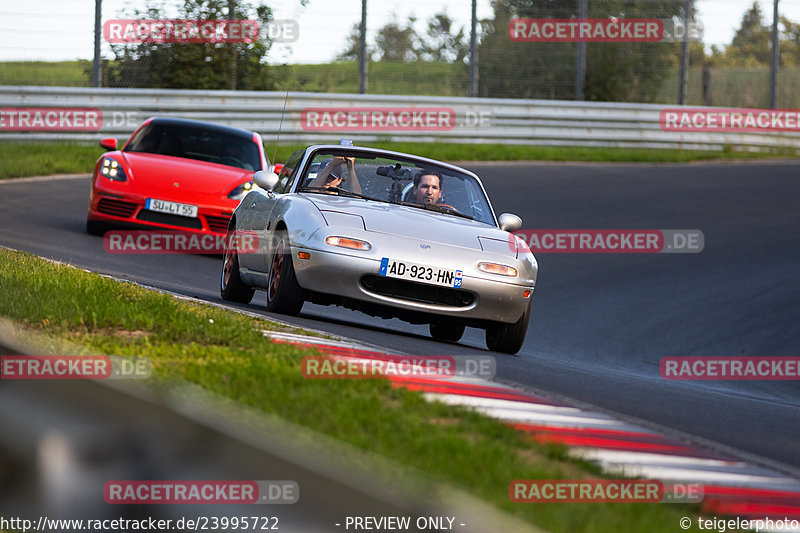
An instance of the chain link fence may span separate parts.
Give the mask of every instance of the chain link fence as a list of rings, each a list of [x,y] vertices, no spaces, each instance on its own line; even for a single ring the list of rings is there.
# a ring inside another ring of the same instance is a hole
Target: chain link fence
[[[726,0],[726,10],[737,13],[735,27],[728,27],[726,35],[735,42],[727,49],[707,45],[707,32],[717,21],[702,18],[719,0],[508,0],[485,6],[478,22],[477,69],[477,97],[601,101],[678,104],[682,40],[690,40],[686,103],[692,105],[762,108],[770,107],[770,41],[771,10],[759,9],[758,19],[747,28],[744,21],[753,9],[752,0]],[[170,42],[130,43],[110,42],[107,25],[115,17],[141,15],[145,6],[155,4],[156,12],[174,18],[190,18],[171,2],[116,1],[126,9],[114,11],[104,7],[101,80],[102,87],[285,90],[296,92],[359,93],[359,64],[354,56],[358,43],[359,12],[343,10],[330,25],[337,31],[324,31],[312,23],[314,2],[295,19],[278,19],[274,13],[262,19],[261,34],[256,42]],[[402,22],[393,17],[383,26],[367,28],[368,94],[437,96],[470,96],[469,0],[464,0],[463,12],[450,18],[451,25],[435,24],[433,19]],[[0,57],[0,85],[91,86],[94,13],[89,21],[71,15],[61,34],[28,34]],[[800,108],[800,92],[794,89],[800,81],[800,28],[787,15],[780,24],[781,61],[777,89],[778,108]],[[56,14],[9,6],[1,8],[0,29],[14,33],[20,16],[50,18]],[[223,18],[258,19],[260,14],[235,0],[232,15],[223,9],[218,15]],[[303,64],[291,50],[306,47],[320,51],[316,56],[327,61]],[[83,60],[47,61],[69,43]],[[787,9],[800,9],[797,0],[780,0]],[[690,5],[689,28],[683,28],[685,6]],[[377,0],[367,2],[375,12],[383,8]],[[24,47],[26,39],[35,40],[36,46]],[[733,48],[750,56],[730,52]]]

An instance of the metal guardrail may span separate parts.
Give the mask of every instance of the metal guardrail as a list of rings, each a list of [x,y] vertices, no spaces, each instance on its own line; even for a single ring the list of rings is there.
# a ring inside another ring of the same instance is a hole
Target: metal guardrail
[[[22,86],[2,86],[0,90],[0,109],[14,107],[97,107],[102,113],[102,126],[94,132],[3,132],[0,126],[0,140],[96,140],[105,136],[127,137],[147,117],[159,115],[199,119],[236,126],[259,132],[268,145],[274,142],[280,129],[280,141],[316,143],[334,141],[344,137],[363,143],[377,140],[547,145],[602,146],[705,149],[722,149],[729,146],[754,150],[777,147],[800,148],[800,133],[775,132],[751,133],[732,132],[662,131],[659,121],[659,112],[671,106],[639,104],[537,100],[280,92],[85,88]],[[454,122],[445,132],[420,129],[416,131],[378,131],[333,129],[326,131],[310,131],[303,120],[303,111],[313,107],[347,111],[363,107],[412,109],[443,108],[451,111]]]

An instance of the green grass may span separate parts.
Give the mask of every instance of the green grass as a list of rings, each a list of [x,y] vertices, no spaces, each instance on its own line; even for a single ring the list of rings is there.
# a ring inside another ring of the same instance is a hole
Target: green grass
[[[695,506],[651,504],[516,504],[509,502],[507,488],[511,480],[525,478],[568,479],[598,476],[594,466],[565,457],[562,447],[540,446],[518,432],[494,420],[463,408],[425,401],[420,393],[394,388],[385,380],[310,380],[302,378],[298,363],[307,352],[289,345],[272,343],[259,332],[271,323],[206,305],[181,301],[166,295],[44,260],[30,254],[0,249],[0,315],[9,317],[29,331],[45,336],[52,347],[69,340],[82,353],[148,356],[153,364],[153,379],[160,382],[187,381],[251,407],[262,410],[422,471],[434,480],[452,484],[551,532],[599,532],[638,531],[675,533],[679,517],[697,512]]]
[[[370,62],[368,66],[368,94],[375,94],[445,96],[467,96],[467,85],[468,81],[466,65],[458,65],[441,62],[420,62],[404,63]],[[359,67],[357,62],[349,61],[326,64],[299,64],[276,66],[279,70],[280,90],[307,92],[348,93],[359,93]]]
[[[711,100],[710,105],[717,107],[769,108],[770,96],[770,70],[768,66],[758,67],[711,67],[710,72],[711,76],[710,87]],[[778,86],[778,107],[786,109],[800,109],[800,91],[796,91],[800,82],[800,68],[786,68],[779,69]],[[689,68],[687,94],[687,105],[704,105],[702,94],[702,68],[697,66]],[[665,80],[655,100],[657,103],[673,104],[677,101],[678,89],[678,72],[675,68]]]
[[[16,62],[12,61],[0,62],[0,85],[66,86],[85,87],[90,87],[90,77],[91,61],[85,60],[77,60],[75,61],[60,61],[56,62],[42,61],[26,61]]]
[[[66,173],[91,173],[96,160],[105,151],[96,144],[91,145],[85,144],[59,142],[45,143],[28,143],[0,142],[0,179],[28,176],[36,176]]]
[[[368,94],[398,94],[444,96],[467,96],[467,71],[466,66],[435,62],[392,63],[370,62],[369,67]],[[768,66],[745,67],[720,66],[711,68],[711,105],[719,107],[742,107],[765,108],[769,106],[769,86],[770,72]],[[327,64],[309,64],[275,65],[276,77],[280,80],[278,90],[332,93],[358,93],[358,62],[346,61]],[[89,86],[89,60],[55,62],[37,61],[16,62],[12,61],[0,62],[0,85]],[[800,68],[786,67],[779,70],[779,108],[800,109],[800,92],[796,90],[800,82]],[[654,99],[657,103],[676,104],[678,91],[678,69],[674,68],[666,77]],[[691,105],[703,105],[702,92],[702,70],[700,66],[692,66],[689,71],[687,101]]]
[[[373,94],[398,94],[444,96],[467,96],[467,67],[445,63],[429,63],[423,62],[398,64],[375,62],[369,64],[368,93]],[[711,68],[711,105],[719,107],[769,108],[769,90],[770,66],[744,67],[719,66]],[[309,65],[302,64],[278,66],[281,71],[281,90],[340,93],[358,93],[358,65],[354,62],[338,62],[331,64]],[[800,93],[796,89],[800,83],[800,68],[787,68],[779,70],[778,96],[779,108],[800,109]],[[655,103],[676,104],[678,96],[678,69],[674,68],[666,77],[654,99]],[[694,66],[689,68],[687,98],[688,105],[704,105],[702,94],[702,66]]]
[[[467,96],[467,66],[435,62],[395,63],[371,62],[369,66],[369,92],[373,94],[407,94],[453,96]],[[357,93],[359,89],[358,63],[352,61],[318,64],[274,65],[276,76],[280,80],[278,90],[319,92]],[[80,86],[89,87],[91,62],[86,60],[54,62],[38,61],[16,62],[12,61],[0,62],[0,85]]]
[[[420,155],[444,161],[573,161],[677,163],[706,160],[758,159],[780,157],[798,157],[797,151],[788,149],[777,149],[770,151],[752,152],[736,150],[712,151],[701,151],[657,149],[575,147],[527,146],[523,145],[481,144],[389,142],[367,142],[363,145]],[[95,162],[105,151],[97,145],[57,142],[24,143],[0,142],[0,179],[68,173],[91,173]],[[284,162],[296,149],[303,148],[307,144],[288,144],[279,146],[275,162]],[[268,144],[265,148],[268,158],[272,158],[275,147]]]

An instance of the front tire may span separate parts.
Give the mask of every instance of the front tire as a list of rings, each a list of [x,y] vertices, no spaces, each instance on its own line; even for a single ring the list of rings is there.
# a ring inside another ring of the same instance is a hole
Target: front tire
[[[465,325],[459,321],[455,320],[442,320],[438,322],[431,323],[429,328],[431,336],[436,340],[448,342],[458,342],[463,336],[465,329]]]
[[[232,233],[229,231],[226,237],[226,245],[220,282],[220,291],[221,295],[224,300],[247,304],[251,302],[255,292],[255,290],[245,284],[241,279],[239,269],[238,253],[235,248],[231,248],[232,241],[231,237]]]
[[[486,345],[489,350],[514,355],[519,352],[524,342],[526,335],[531,312],[531,302],[529,302],[528,307],[518,321],[512,324],[500,323],[495,323],[486,328]]]
[[[285,231],[280,231],[275,235],[277,243],[272,258],[267,290],[267,307],[270,312],[292,315],[297,315],[303,306],[305,297],[304,292],[297,281],[293,265],[288,235]]]

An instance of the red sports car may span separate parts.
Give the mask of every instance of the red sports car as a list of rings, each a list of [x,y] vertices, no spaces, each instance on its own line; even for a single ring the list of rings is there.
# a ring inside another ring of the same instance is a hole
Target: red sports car
[[[100,235],[110,226],[133,226],[216,234],[225,234],[231,217],[240,200],[253,186],[252,178],[255,171],[269,169],[260,136],[252,131],[194,120],[171,118],[149,118],[136,130],[121,150],[117,150],[117,141],[113,138],[105,138],[99,143],[109,151],[98,159],[94,169],[87,223],[87,232]]]

